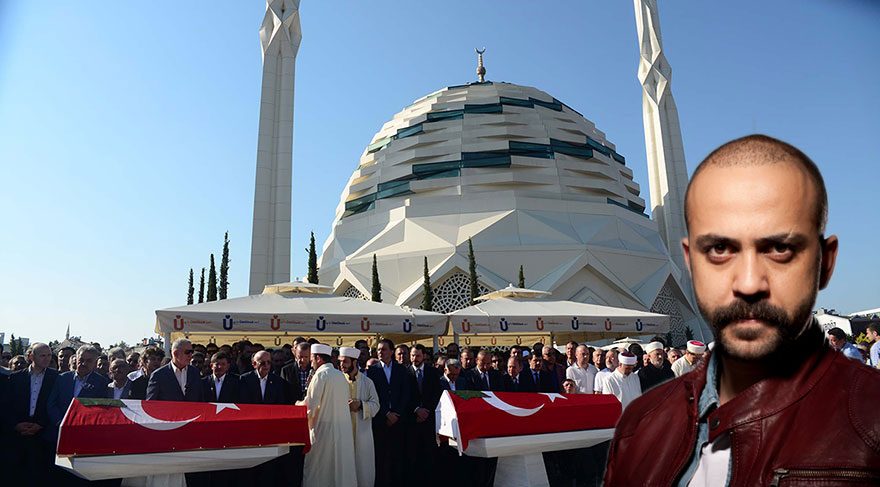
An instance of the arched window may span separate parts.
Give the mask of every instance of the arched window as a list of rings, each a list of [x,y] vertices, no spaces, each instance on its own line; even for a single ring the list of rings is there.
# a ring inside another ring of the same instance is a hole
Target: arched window
[[[447,313],[468,307],[470,304],[470,279],[468,275],[460,272],[451,276],[440,285],[435,287],[433,291],[434,294],[432,303],[433,311],[441,313]],[[490,289],[478,282],[478,288],[479,296],[491,292]]]

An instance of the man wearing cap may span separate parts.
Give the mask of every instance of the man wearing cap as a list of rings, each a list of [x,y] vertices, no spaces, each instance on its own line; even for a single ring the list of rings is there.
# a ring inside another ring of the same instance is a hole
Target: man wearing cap
[[[709,155],[695,170],[685,196],[685,218],[688,234],[681,242],[700,312],[713,329],[716,345],[693,371],[654,388],[630,404],[616,425],[604,485],[738,485],[877,485],[880,480],[880,423],[877,419],[877,406],[880,402],[880,374],[826,347],[822,330],[812,314],[818,292],[830,282],[838,249],[837,236],[824,236],[829,204],[822,176],[815,164],[796,147],[764,135],[752,135],[724,144]],[[634,459],[651,458],[632,469]]]
[[[621,403],[624,409],[628,406],[631,401],[641,395],[641,387],[639,378],[633,371],[637,362],[637,357],[629,351],[623,351],[618,354],[619,365],[615,371],[606,377],[602,385],[601,393],[614,395]]]
[[[706,350],[706,346],[702,342],[695,340],[687,341],[687,346],[686,351],[683,357],[672,364],[671,368],[676,377],[679,377],[695,369]]]
[[[579,392],[585,394],[593,394],[596,375],[598,371],[590,362],[591,357],[587,346],[580,345],[575,348],[575,354],[576,362],[566,369],[566,378],[574,381]]]
[[[848,342],[846,334],[840,327],[835,327],[828,330],[827,335],[830,347],[839,352],[848,358],[862,362],[864,361],[860,351],[852,343]]]
[[[359,373],[358,361],[361,355],[361,350],[354,347],[340,347],[340,369],[347,376],[350,398],[348,402],[354,438],[355,466],[358,487],[373,487],[375,478],[375,460],[372,427],[372,419],[377,413],[380,406],[378,397],[373,382],[363,374]]]
[[[303,487],[352,486],[358,485],[356,470],[350,400],[351,394],[348,381],[343,373],[332,366],[331,360],[332,348],[328,345],[317,343],[312,345],[310,350],[312,363],[315,372],[309,383],[304,400],[296,404],[307,406],[310,432],[311,448],[305,459]]]
[[[666,361],[666,355],[662,342],[656,341],[648,344],[644,348],[648,362],[646,365],[637,372],[643,393],[656,386],[674,378],[675,375]]]

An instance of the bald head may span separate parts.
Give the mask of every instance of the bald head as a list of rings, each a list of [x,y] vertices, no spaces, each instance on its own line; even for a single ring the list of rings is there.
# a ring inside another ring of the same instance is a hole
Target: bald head
[[[689,232],[691,227],[690,210],[693,188],[698,182],[700,174],[711,168],[726,168],[740,166],[757,166],[781,164],[790,164],[805,173],[814,189],[813,213],[818,236],[824,234],[828,211],[828,198],[824,180],[818,168],[812,160],[797,148],[783,141],[761,134],[753,134],[726,143],[714,150],[699,164],[689,182],[685,198],[685,218]]]

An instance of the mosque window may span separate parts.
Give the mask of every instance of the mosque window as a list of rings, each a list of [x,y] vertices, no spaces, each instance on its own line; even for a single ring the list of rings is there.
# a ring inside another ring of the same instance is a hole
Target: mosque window
[[[351,284],[341,296],[346,297],[358,299],[367,300],[367,297],[359,290]]]
[[[639,209],[640,205],[628,203],[631,204],[625,204],[617,201],[610,198],[606,198],[608,204],[611,204],[626,209],[646,218],[648,218],[648,216],[644,214],[644,208]]]
[[[469,275],[459,272],[452,275],[441,284],[435,287],[433,291],[434,295],[432,303],[432,308],[435,312],[448,313],[470,306],[470,280]],[[491,290],[478,281],[478,291],[480,295],[489,293]]]

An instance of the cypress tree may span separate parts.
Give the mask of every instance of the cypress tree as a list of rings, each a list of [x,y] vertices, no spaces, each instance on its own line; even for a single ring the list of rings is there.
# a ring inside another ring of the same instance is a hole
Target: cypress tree
[[[521,288],[525,288],[525,283],[524,270],[522,265],[520,265],[518,279],[518,287]]]
[[[316,284],[319,282],[318,275],[317,258],[315,246],[315,239],[314,234],[315,233],[311,232],[309,248],[307,249],[308,257],[308,275],[307,280],[309,283]]]
[[[188,286],[187,299],[187,305],[193,304],[194,300],[194,275],[192,267],[189,272]]]
[[[200,284],[198,300],[198,303],[202,303],[204,302],[205,290],[205,268],[202,268],[201,271]]]
[[[477,278],[475,257],[471,238],[468,238],[468,255],[469,267],[470,289],[470,305],[476,305],[476,298],[479,294]]]
[[[207,286],[207,293],[206,300],[209,302],[217,300],[217,276],[214,259],[214,255],[212,252],[210,255],[210,262],[208,279]]]
[[[224,242],[221,259],[218,294],[220,299],[222,300],[227,298],[228,284],[229,254],[229,247],[228,230],[224,235]]]
[[[10,344],[9,342],[10,349],[10,353],[13,357],[20,354],[18,350],[17,341],[14,334],[12,334],[10,338]]]
[[[423,298],[421,308],[426,311],[433,311],[432,303],[433,301],[433,292],[431,286],[430,277],[428,267],[427,257],[424,257],[424,269],[423,292]]]
[[[382,302],[381,293],[381,285],[378,272],[376,255],[373,253],[372,276],[372,301],[377,302]]]
[[[689,341],[694,339],[694,333],[691,327],[690,326],[686,326],[685,331],[684,329],[686,340]]]

